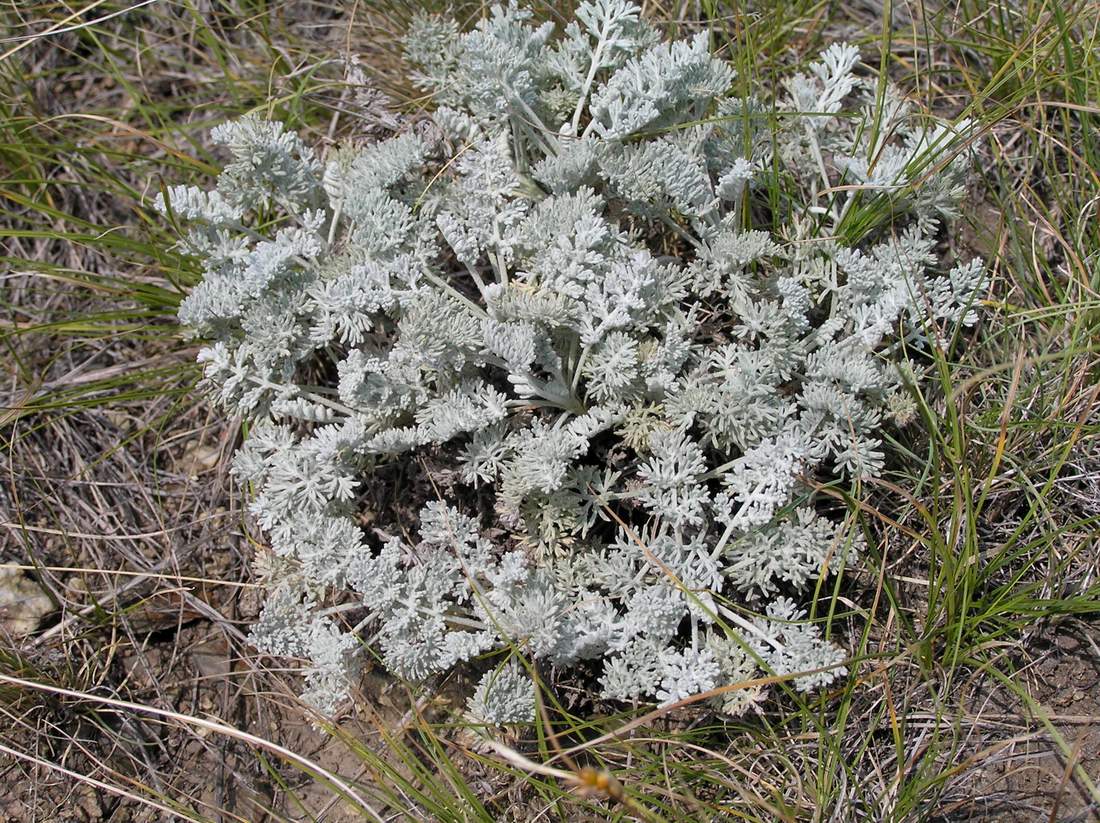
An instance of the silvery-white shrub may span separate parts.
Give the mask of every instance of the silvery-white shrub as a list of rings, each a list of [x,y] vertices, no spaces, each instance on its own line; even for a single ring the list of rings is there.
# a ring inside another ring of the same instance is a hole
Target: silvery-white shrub
[[[181,305],[179,320],[208,342],[200,356],[207,384],[226,409],[253,422],[233,466],[273,552],[265,565],[269,596],[252,636],[261,652],[307,659],[307,698],[326,713],[337,709],[369,644],[400,677],[419,680],[505,646],[553,668],[601,659],[600,692],[606,699],[672,702],[769,670],[810,691],[843,674],[845,655],[791,598],[859,549],[858,534],[818,512],[810,480],[874,478],[885,466],[880,429],[913,411],[903,382],[905,355],[971,324],[987,278],[979,260],[941,268],[934,235],[962,197],[970,129],[922,117],[899,93],[859,67],[856,48],[834,44],[775,96],[731,97],[734,69],[711,54],[706,33],[666,43],[627,0],[584,0],[563,32],[514,6],[497,6],[465,34],[450,19],[419,18],[405,43],[415,82],[434,97],[435,139],[410,131],[375,144],[318,152],[279,124],[249,115],[213,131],[229,158],[212,191],[176,186],[157,205],[189,225],[182,246],[202,261],[205,277]],[[360,495],[380,465],[426,454],[448,471],[449,499],[427,499],[411,536],[369,535],[359,526]],[[514,662],[490,670],[471,698],[471,716],[492,723],[529,719],[533,707],[527,670]],[[768,188],[784,192],[770,230],[756,228]],[[356,608],[367,618],[349,630],[333,618]],[[858,212],[891,216],[853,233]]]

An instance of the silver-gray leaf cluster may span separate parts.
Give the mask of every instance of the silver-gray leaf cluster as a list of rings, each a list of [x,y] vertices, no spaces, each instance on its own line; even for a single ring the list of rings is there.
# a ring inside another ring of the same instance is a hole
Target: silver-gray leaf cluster
[[[842,674],[845,653],[794,599],[821,576],[858,560],[859,531],[830,517],[813,492],[817,479],[854,483],[881,475],[890,457],[882,439],[916,378],[906,353],[947,343],[975,321],[987,278],[980,260],[943,265],[935,236],[963,196],[974,130],[929,118],[860,63],[857,48],[836,43],[773,94],[733,97],[734,70],[711,53],[707,34],[665,43],[628,0],[584,0],[562,32],[515,5],[495,6],[467,32],[447,18],[418,17],[405,42],[414,82],[435,99],[435,139],[409,131],[372,145],[316,151],[280,124],[250,116],[215,129],[229,157],[212,190],[172,186],[156,205],[188,227],[180,244],[203,263],[204,279],[180,307],[180,321],[205,342],[200,358],[208,387],[227,410],[253,421],[233,470],[252,492],[251,510],[270,544],[264,574],[272,593],[252,634],[261,652],[307,659],[307,696],[326,713],[337,709],[368,646],[399,676],[419,681],[507,648],[510,662],[490,668],[470,699],[469,713],[487,724],[531,719],[533,685],[515,653],[559,671],[581,661],[601,661],[597,687],[606,699],[671,703],[745,679],[762,666],[809,691]],[[409,503],[421,511],[418,523],[404,520]]]

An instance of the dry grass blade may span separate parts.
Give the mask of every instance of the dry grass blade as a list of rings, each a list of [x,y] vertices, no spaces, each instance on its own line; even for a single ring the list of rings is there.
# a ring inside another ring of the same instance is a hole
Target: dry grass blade
[[[359,811],[377,821],[383,821],[381,815],[359,795],[357,791],[339,776],[331,772],[312,760],[281,745],[222,723],[206,719],[148,706],[63,688],[0,674],[0,682],[24,689],[34,690],[121,709],[138,714],[147,714],[173,721],[189,726],[194,726],[232,738],[281,757],[312,774],[320,777],[329,782],[335,791],[358,806]]]

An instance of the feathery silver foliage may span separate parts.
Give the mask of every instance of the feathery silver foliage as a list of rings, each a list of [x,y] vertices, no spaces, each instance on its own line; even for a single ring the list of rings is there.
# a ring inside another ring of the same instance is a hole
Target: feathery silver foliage
[[[584,0],[562,32],[515,5],[496,5],[467,32],[444,18],[417,17],[405,41],[414,81],[433,97],[441,140],[430,143],[409,132],[366,146],[346,145],[320,155],[280,124],[252,116],[218,127],[213,135],[229,156],[212,190],[171,186],[156,206],[188,226],[180,244],[203,263],[204,280],[181,305],[180,320],[205,341],[200,358],[208,388],[227,409],[253,421],[233,471],[252,491],[251,510],[271,545],[271,593],[252,636],[262,652],[307,660],[307,697],[326,713],[338,709],[368,643],[399,676],[419,681],[475,657],[507,650],[560,667],[601,658],[600,692],[606,699],[673,702],[751,677],[760,665],[807,691],[843,673],[844,650],[793,600],[820,576],[858,561],[861,537],[819,504],[814,480],[856,481],[881,475],[889,457],[880,432],[899,412],[914,375],[902,353],[947,344],[976,320],[987,277],[980,261],[941,262],[934,236],[963,196],[973,129],[923,116],[893,88],[876,96],[877,81],[851,45],[834,44],[772,99],[728,97],[734,69],[711,54],[707,33],[665,43],[629,0]],[[469,713],[485,723],[526,722],[533,718],[533,683],[514,659],[486,674],[470,699]],[[400,476],[399,502],[372,513],[381,541],[361,529],[362,494]],[[769,216],[781,232],[749,227],[751,217],[778,203],[789,211]],[[740,713],[760,695],[726,696],[717,705]],[[780,114],[774,136],[757,115],[773,104]],[[863,219],[877,203],[892,216],[888,227]],[[753,621],[726,606],[732,599],[757,611]],[[410,503],[421,508],[419,525],[401,520]],[[779,185],[786,196],[770,201],[758,192]]]

